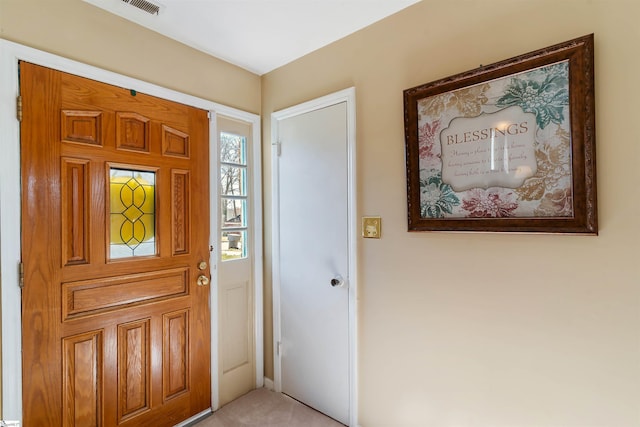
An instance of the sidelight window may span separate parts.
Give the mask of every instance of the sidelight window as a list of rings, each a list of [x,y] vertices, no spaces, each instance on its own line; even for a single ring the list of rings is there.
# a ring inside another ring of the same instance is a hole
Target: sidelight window
[[[222,257],[222,261],[247,258],[247,225],[248,203],[247,172],[247,139],[243,136],[221,132],[220,137],[220,200]]]

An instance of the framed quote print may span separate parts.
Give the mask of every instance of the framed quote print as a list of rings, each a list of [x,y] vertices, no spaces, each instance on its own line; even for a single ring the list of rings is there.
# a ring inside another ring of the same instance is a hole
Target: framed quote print
[[[520,56],[405,90],[404,98],[408,214],[409,231],[453,231],[522,232],[597,234],[594,73],[593,35],[589,35]]]

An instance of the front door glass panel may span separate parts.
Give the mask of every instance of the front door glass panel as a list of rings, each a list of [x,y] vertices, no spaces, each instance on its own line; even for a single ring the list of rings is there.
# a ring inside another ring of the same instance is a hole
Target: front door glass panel
[[[156,255],[156,227],[155,186],[156,177],[154,172],[134,170],[111,168],[109,189],[110,197],[110,234],[109,251],[111,259]]]

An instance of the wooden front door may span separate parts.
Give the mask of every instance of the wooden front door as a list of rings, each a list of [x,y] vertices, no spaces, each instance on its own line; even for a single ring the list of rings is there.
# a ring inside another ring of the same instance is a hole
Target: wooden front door
[[[24,267],[24,287],[22,297],[23,360],[23,418],[25,427],[92,426],[171,426],[210,407],[211,397],[210,371],[209,248],[208,116],[205,111],[23,62],[20,66],[23,118],[21,127],[22,209],[22,256]]]

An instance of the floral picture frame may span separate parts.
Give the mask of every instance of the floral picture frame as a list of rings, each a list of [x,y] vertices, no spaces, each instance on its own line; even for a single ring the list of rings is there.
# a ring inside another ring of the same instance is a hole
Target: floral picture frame
[[[596,191],[594,71],[594,38],[592,34],[405,90],[404,99],[408,216],[408,231],[464,231],[593,234],[598,234]]]

